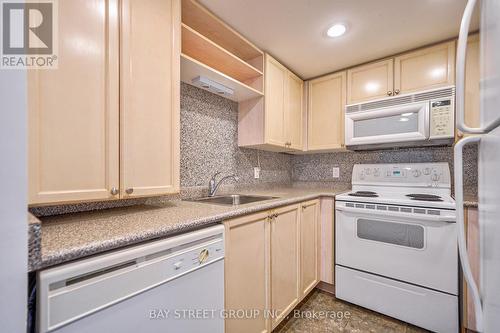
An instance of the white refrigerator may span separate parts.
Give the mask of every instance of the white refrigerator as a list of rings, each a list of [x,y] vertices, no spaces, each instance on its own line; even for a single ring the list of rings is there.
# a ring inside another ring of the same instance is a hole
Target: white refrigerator
[[[459,141],[455,146],[455,197],[457,205],[457,221],[459,229],[458,242],[461,262],[465,278],[473,297],[475,311],[477,330],[481,332],[492,333],[500,332],[500,0],[482,0],[476,9],[476,0],[469,0],[467,4],[461,24],[457,52],[456,86],[457,126],[462,132],[473,134]],[[471,271],[466,248],[465,238],[463,208],[463,174],[462,151],[464,146],[475,141],[479,145],[478,168],[478,187],[480,242],[480,281],[474,281]],[[480,61],[481,70],[480,93],[481,98],[480,115],[481,124],[479,128],[471,128],[464,123],[464,94],[465,60],[469,25],[474,9],[481,11],[481,21],[480,32],[481,36]]]

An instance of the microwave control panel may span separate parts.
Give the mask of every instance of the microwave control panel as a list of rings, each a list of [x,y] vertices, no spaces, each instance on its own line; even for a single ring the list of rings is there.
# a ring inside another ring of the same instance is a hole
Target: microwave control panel
[[[450,97],[445,99],[433,100],[430,103],[430,139],[443,138],[450,138],[454,137],[454,125],[455,121],[454,116],[454,102]]]

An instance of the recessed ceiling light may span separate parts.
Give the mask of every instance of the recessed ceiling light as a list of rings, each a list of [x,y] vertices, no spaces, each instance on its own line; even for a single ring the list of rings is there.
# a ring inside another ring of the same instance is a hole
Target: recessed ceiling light
[[[343,23],[339,23],[331,26],[327,31],[327,35],[330,37],[335,38],[333,37],[338,37],[344,34],[346,31],[347,30],[346,25],[342,24]]]

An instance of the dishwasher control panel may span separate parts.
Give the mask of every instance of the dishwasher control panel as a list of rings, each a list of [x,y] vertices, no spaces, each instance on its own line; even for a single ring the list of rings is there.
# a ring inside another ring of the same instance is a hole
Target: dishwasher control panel
[[[169,272],[173,275],[181,274],[182,273],[222,258],[224,257],[224,244],[222,240],[217,240],[219,241],[209,242],[197,247],[189,249],[188,251],[179,254],[169,259],[170,266],[172,270]]]

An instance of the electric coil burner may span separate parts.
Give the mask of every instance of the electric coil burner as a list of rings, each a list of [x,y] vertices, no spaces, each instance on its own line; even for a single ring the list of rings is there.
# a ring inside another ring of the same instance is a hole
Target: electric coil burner
[[[378,197],[378,194],[376,192],[370,191],[357,191],[355,192],[347,194],[350,196],[363,197]]]
[[[440,196],[428,194],[407,194],[406,196],[411,198],[412,200],[425,201],[438,202],[442,202],[443,200]]]

